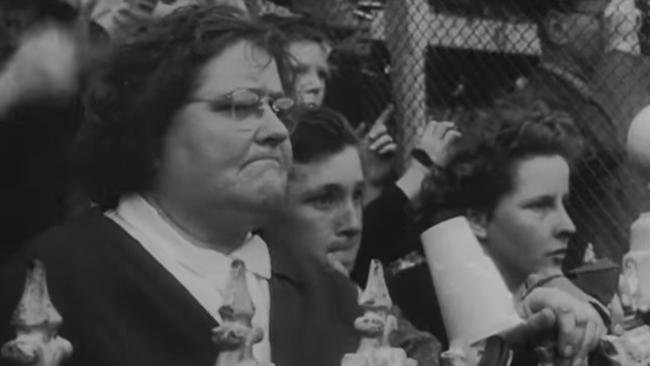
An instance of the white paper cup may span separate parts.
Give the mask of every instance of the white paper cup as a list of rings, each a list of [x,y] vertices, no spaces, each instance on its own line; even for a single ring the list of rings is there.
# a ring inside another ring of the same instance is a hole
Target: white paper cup
[[[430,269],[451,348],[462,348],[513,327],[523,322],[516,312],[512,294],[508,290],[502,277],[490,257],[486,254],[473,233],[465,217],[456,217],[433,226],[422,234],[421,238],[428,264]]]

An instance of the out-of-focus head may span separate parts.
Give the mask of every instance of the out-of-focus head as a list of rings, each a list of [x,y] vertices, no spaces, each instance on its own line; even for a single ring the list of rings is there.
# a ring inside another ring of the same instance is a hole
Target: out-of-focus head
[[[610,32],[606,10],[611,0],[532,0],[528,3],[534,3],[529,10],[531,15],[536,21],[538,25],[539,35],[544,52],[560,52],[579,67],[582,72],[590,72],[599,61],[606,50]]]
[[[479,116],[481,126],[489,126],[487,131],[474,141],[468,143],[454,156],[445,171],[432,174],[425,180],[421,205],[422,214],[428,219],[444,209],[466,215],[470,221],[476,235],[485,246],[509,284],[522,282],[529,275],[545,268],[559,266],[565,254],[568,238],[576,230],[563,204],[569,193],[569,165],[579,151],[580,142],[571,120],[566,114],[549,110],[543,103],[534,106],[500,105]]]
[[[287,36],[287,49],[291,57],[291,61],[294,73],[293,92],[298,102],[315,107],[319,107],[323,105],[327,82],[330,77],[330,68],[328,61],[331,50],[331,40],[320,30],[318,26],[309,20],[302,17],[286,17],[269,14],[262,17],[263,20],[275,26]]]
[[[57,0],[3,0],[0,4],[0,66],[10,53],[15,50],[25,32],[45,21],[54,21],[66,23],[74,20],[77,15],[77,11],[74,8],[63,1]]]
[[[635,116],[632,121],[629,128],[627,138],[626,148],[630,161],[640,169],[643,177],[647,180],[646,184],[650,187],[650,105],[640,110]]]
[[[193,212],[213,212],[215,208],[226,209],[233,215],[260,215],[283,196],[291,158],[288,127],[278,118],[278,114],[291,106],[291,99],[285,99],[280,75],[286,64],[283,35],[266,25],[251,21],[239,9],[223,6],[192,6],[182,8],[153,23],[137,36],[117,45],[110,63],[86,96],[90,116],[81,137],[80,162],[91,198],[105,208],[114,207],[122,195],[153,192],[180,203]]]
[[[343,267],[348,272],[352,269],[360,243],[364,179],[358,140],[351,127],[342,115],[328,108],[312,109],[304,106],[292,116],[297,121],[297,127],[291,138],[294,155],[294,163],[291,170],[287,192],[284,203],[279,211],[264,228],[264,237],[273,245],[286,245],[296,250],[306,251],[326,263]]]

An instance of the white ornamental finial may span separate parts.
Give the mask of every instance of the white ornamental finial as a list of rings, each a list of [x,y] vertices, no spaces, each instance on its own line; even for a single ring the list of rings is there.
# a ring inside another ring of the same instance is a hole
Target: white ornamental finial
[[[598,261],[596,257],[595,251],[592,243],[589,243],[586,248],[585,251],[583,258],[583,264],[592,264],[597,262]]]
[[[393,331],[397,329],[397,318],[391,314],[392,301],[389,294],[384,277],[383,269],[379,261],[372,259],[366,288],[360,296],[358,301],[364,312],[362,316],[357,318],[354,323],[355,328],[361,336],[360,344],[356,353],[345,354],[341,366],[417,366],[417,361],[408,358],[404,350],[400,348],[394,348],[389,345],[389,337]]]
[[[234,260],[231,265],[230,278],[223,296],[224,301],[219,311],[223,322],[217,327],[213,329],[213,340],[217,346],[219,353],[215,366],[273,366],[271,362],[262,362],[255,360],[252,351],[253,345],[261,341],[264,336],[262,329],[252,324],[252,319],[255,312],[255,307],[249,293],[246,278],[246,268],[244,262],[240,260]]]
[[[4,344],[0,351],[3,357],[13,361],[20,365],[41,366],[59,366],[61,362],[70,356],[72,352],[72,346],[70,342],[58,336],[58,330],[63,321],[61,316],[54,307],[50,299],[47,286],[45,267],[41,261],[35,260],[28,270],[23,294],[12,318],[12,324],[15,328],[17,335],[15,339]]]

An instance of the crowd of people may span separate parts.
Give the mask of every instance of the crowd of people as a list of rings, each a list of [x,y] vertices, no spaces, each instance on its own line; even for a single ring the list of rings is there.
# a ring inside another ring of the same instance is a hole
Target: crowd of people
[[[592,76],[606,58],[605,0],[543,0],[536,11],[542,54],[539,65],[523,86],[467,117],[469,121],[428,121],[402,171],[391,180],[397,144],[386,126],[391,116],[392,104],[372,123],[355,127],[340,113],[324,104],[331,72],[328,60],[334,44],[323,31],[303,17],[249,14],[244,6],[190,3],[161,16],[152,15],[157,2],[143,1],[97,12],[97,2],[15,1],[4,5],[5,19],[16,19],[0,44],[0,136],[10,179],[3,184],[4,228],[0,277],[0,342],[14,337],[9,321],[23,290],[26,263],[36,257],[47,266],[50,298],[65,320],[60,333],[75,346],[69,365],[213,365],[219,352],[210,339],[211,332],[222,320],[219,312],[233,259],[246,263],[246,282],[256,311],[252,321],[265,335],[253,348],[255,358],[281,366],[336,365],[360,344],[354,321],[360,314],[358,291],[365,285],[371,258],[384,263],[401,330],[390,340],[423,366],[437,365],[449,342],[419,235],[429,227],[459,215],[466,217],[477,240],[498,269],[524,320],[545,309],[555,313],[553,336],[556,365],[607,364],[597,351],[602,336],[617,331],[618,264],[628,245],[630,224],[648,206],[645,186],[624,153],[628,123],[602,104],[608,91]],[[536,364],[532,349],[506,349],[501,353],[514,351],[514,359],[486,352],[481,364]],[[598,258],[611,258],[609,267],[576,277],[587,247],[593,247]]]

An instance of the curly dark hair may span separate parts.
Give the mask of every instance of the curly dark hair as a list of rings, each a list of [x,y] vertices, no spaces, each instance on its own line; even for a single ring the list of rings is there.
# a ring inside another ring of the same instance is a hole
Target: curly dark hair
[[[293,132],[290,138],[292,144],[293,156],[294,161],[298,163],[309,163],[330,156],[339,152],[350,146],[359,147],[360,141],[345,117],[341,114],[332,109],[326,107],[314,108],[310,108],[306,106],[298,106],[288,118],[292,118],[296,124],[296,128]]]
[[[197,84],[197,75],[204,64],[231,45],[242,40],[248,41],[268,52],[276,62],[283,77],[285,87],[290,81],[290,70],[284,48],[285,40],[283,35],[272,27],[250,19],[239,9],[227,6],[196,6],[181,7],[169,15],[148,25],[138,34],[116,45],[109,60],[90,85],[85,97],[87,112],[86,124],[80,133],[77,154],[77,166],[80,172],[80,181],[90,199],[104,208],[114,208],[120,196],[128,193],[139,192],[150,188],[155,172],[155,162],[160,152],[161,142],[169,127],[174,113],[182,107]]]
[[[513,189],[516,166],[522,161],[533,157],[560,155],[571,165],[581,152],[582,142],[570,116],[564,112],[551,110],[545,103],[540,101],[530,106],[501,103],[485,111],[481,111],[476,114],[476,125],[483,127],[480,132],[462,142],[445,169],[433,169],[424,181],[418,208],[421,220],[429,224],[433,224],[450,215],[465,214],[472,211],[490,216],[499,200]]]

